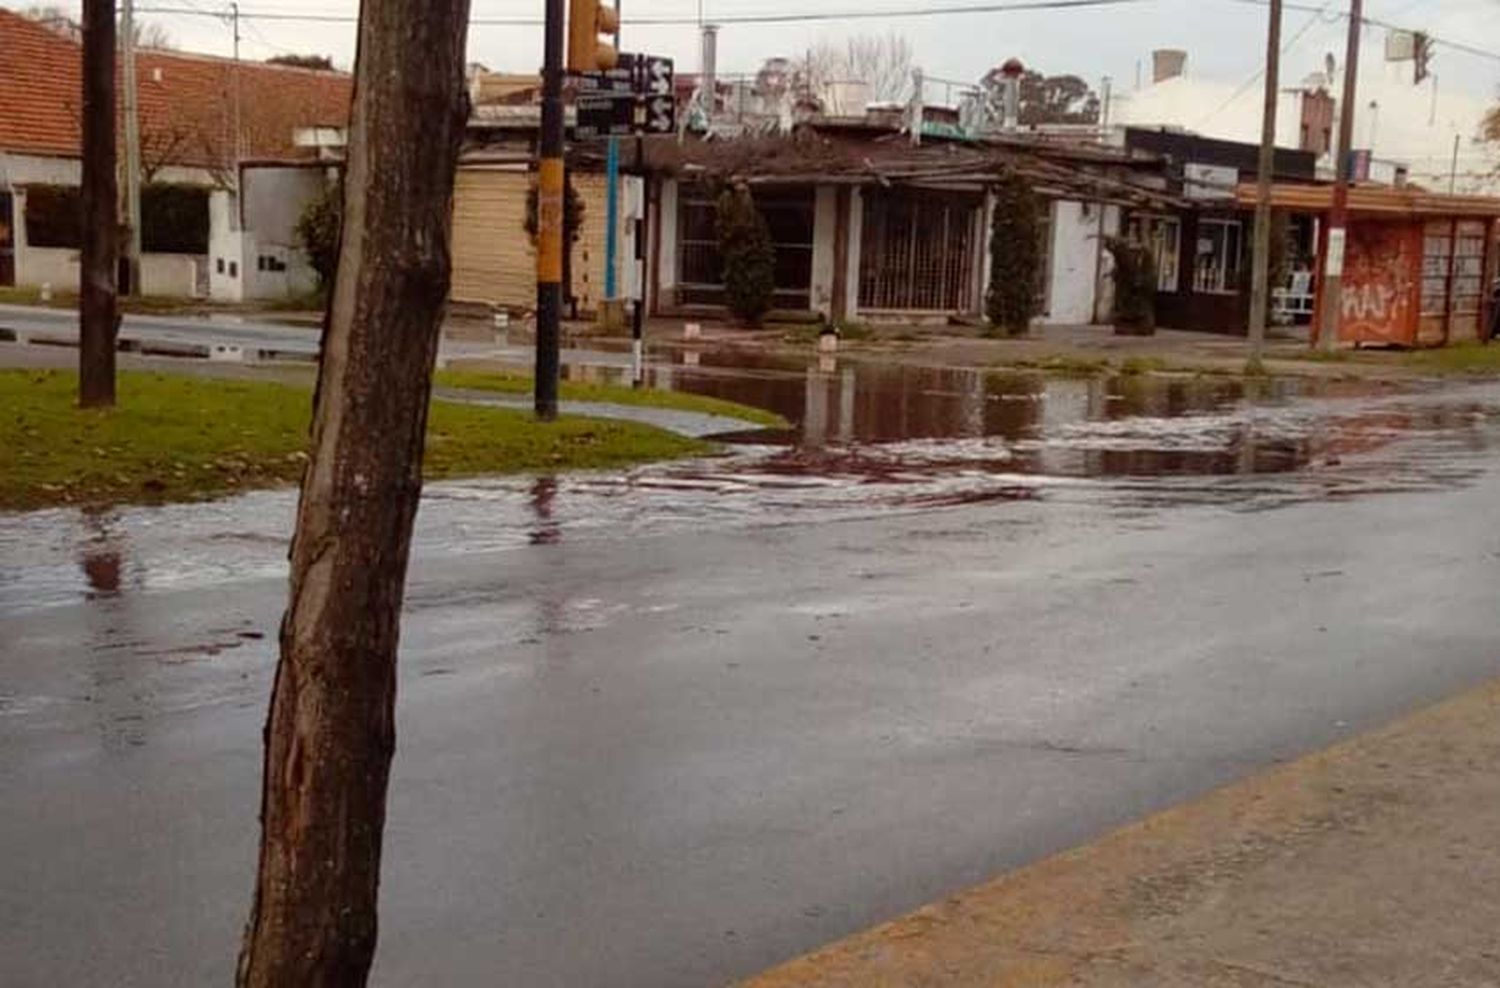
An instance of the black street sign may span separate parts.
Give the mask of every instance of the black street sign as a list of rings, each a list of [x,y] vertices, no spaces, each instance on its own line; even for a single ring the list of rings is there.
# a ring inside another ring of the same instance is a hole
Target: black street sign
[[[580,93],[576,100],[577,116],[574,135],[581,139],[614,136],[630,136],[634,131],[636,96],[631,93],[619,94],[609,93],[592,95]]]
[[[634,95],[637,91],[637,73],[636,56],[625,53],[620,55],[616,67],[610,70],[581,73],[574,75],[579,93],[611,92]]]
[[[635,133],[672,133],[676,128],[676,111],[674,89],[674,62],[668,58],[622,52],[614,70],[575,74],[577,120],[574,135],[580,139],[614,136],[625,136]]]
[[[675,100],[670,96],[653,96],[645,98],[645,118],[643,128],[647,133],[671,133],[675,131]]]
[[[675,130],[676,116],[674,85],[674,64],[672,59],[655,56],[637,56],[634,60],[637,70],[637,86],[645,104],[645,112],[642,127],[647,133],[670,133]]]

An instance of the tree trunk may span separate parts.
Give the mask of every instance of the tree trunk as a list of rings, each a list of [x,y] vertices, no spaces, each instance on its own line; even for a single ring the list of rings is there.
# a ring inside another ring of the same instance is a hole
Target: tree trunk
[[[81,249],[79,384],[80,407],[107,407],[115,405],[115,348],[118,329],[117,273],[119,238],[115,82],[115,0],[84,0],[82,7],[83,58],[82,89],[82,187],[83,231]]]
[[[281,650],[266,729],[261,821],[262,833],[255,900],[240,959],[237,985],[270,988],[364,985],[376,945],[378,885],[387,784],[393,749],[398,632],[411,534],[421,490],[421,463],[432,375],[450,277],[449,238],[455,168],[467,114],[463,67],[469,0],[362,0],[341,246],[326,320],[311,443],[291,554],[290,602],[281,629]]]

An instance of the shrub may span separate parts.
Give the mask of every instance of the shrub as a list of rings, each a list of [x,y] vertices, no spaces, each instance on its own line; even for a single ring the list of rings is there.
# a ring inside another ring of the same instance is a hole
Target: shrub
[[[739,185],[723,192],[717,200],[717,230],[723,267],[726,303],[731,314],[745,326],[758,327],[772,307],[775,283],[775,250],[767,222],[756,206],[747,186]]]
[[[1029,183],[1015,172],[1007,170],[996,188],[996,199],[990,240],[991,276],[986,299],[986,314],[994,330],[1010,335],[1024,335],[1029,329],[1031,320],[1038,312],[1037,282],[1042,261],[1040,238],[1040,203]]]
[[[1105,243],[1113,258],[1114,305],[1112,319],[1117,331],[1131,335],[1149,335],[1155,331],[1155,301],[1158,279],[1154,256],[1149,248],[1130,239],[1110,236]]]
[[[337,266],[342,224],[342,183],[331,183],[324,188],[321,195],[307,204],[296,224],[296,234],[310,265],[316,273],[321,287],[326,288],[331,282]]]
[[[577,242],[582,232],[586,207],[582,198],[569,180],[565,183],[564,206],[564,243],[570,246]],[[539,229],[538,213],[539,199],[539,191],[536,184],[532,184],[528,191],[523,227],[534,247],[536,245]]]
[[[25,214],[24,218],[27,242],[31,246],[41,248],[63,248],[76,249],[81,246],[83,224],[80,188],[75,186],[29,185],[26,189]]]
[[[209,248],[209,189],[181,184],[151,183],[141,188],[142,251],[207,255]],[[31,185],[27,187],[25,220],[28,244],[35,247],[77,249],[81,248],[83,225],[81,191],[77,186]]]
[[[177,184],[148,184],[141,189],[142,251],[203,255],[208,253],[210,236],[209,190],[202,187]]]

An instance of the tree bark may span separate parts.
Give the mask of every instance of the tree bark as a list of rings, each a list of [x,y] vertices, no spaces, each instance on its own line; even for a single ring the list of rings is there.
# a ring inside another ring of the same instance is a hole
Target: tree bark
[[[387,785],[393,752],[397,643],[412,527],[421,491],[421,463],[433,369],[450,277],[449,239],[455,167],[468,112],[463,73],[469,0],[362,0],[340,253],[326,318],[311,445],[291,554],[290,601],[281,627],[281,650],[265,735],[260,852],[255,899],[240,958],[237,982],[242,988],[358,986],[366,981],[377,939],[377,898]]]
[[[115,405],[115,350],[118,328],[117,273],[119,240],[115,81],[116,37],[114,0],[84,0],[82,7],[83,59],[82,86],[82,180],[81,195],[84,227],[81,249],[79,384],[80,407],[107,407]]]

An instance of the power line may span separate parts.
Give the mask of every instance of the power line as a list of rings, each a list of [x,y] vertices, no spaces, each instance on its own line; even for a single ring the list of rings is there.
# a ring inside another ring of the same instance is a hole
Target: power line
[[[1011,0],[1007,2],[944,5],[890,10],[848,10],[836,12],[812,12],[729,15],[713,18],[720,25],[787,24],[1003,13],[1014,12],[1081,9],[1146,4],[1157,0]],[[309,23],[354,24],[359,20],[356,14],[304,13],[242,10],[240,16],[242,20],[276,21]],[[1431,43],[1477,57],[1500,62],[1500,53],[1445,37],[1426,34]],[[469,24],[478,27],[541,27],[544,21],[535,17],[472,17]],[[136,8],[139,13],[225,17],[225,13],[216,13],[196,7],[162,5]],[[630,24],[637,26],[697,26],[698,16],[666,16],[662,17],[631,17]],[[1291,0],[1284,5],[1290,10],[1321,14],[1329,6]],[[1409,30],[1389,21],[1363,16],[1361,23],[1390,30]],[[1269,0],[1227,0],[1233,3],[1265,7]],[[1348,19],[1346,11],[1336,13],[1337,19]]]
[[[1193,128],[1198,129],[1249,92],[1258,81],[1265,75],[1266,70],[1264,66],[1258,68],[1243,84],[1210,113],[1205,115]],[[1336,22],[1337,18],[1332,21],[1324,21],[1324,15],[1336,0],[1327,0],[1304,24],[1280,49],[1283,56],[1289,54],[1315,24]]]
[[[1477,46],[1424,32],[1423,33],[1431,43],[1478,57],[1500,62],[1500,52],[1482,48]],[[1361,23],[1370,26],[1399,31],[1411,31],[1409,29],[1387,20],[1368,16],[1361,16]],[[1326,6],[1321,8],[1310,3],[1289,0],[1285,4],[1286,9],[1314,13],[1321,12]],[[1229,0],[1229,2],[1263,7],[1268,5],[1269,0]],[[1348,11],[1337,12],[1336,17],[1341,20],[1347,20],[1350,16]]]
[[[951,5],[878,11],[864,10],[835,12],[728,15],[713,19],[721,25],[777,24],[980,14],[1043,10],[1061,10],[1144,4],[1157,0],[1011,0],[1011,2],[964,5]],[[352,14],[272,12],[241,9],[241,19],[314,23],[357,23],[358,17]],[[534,17],[472,17],[470,26],[543,26],[543,19]],[[638,26],[697,26],[697,16],[671,16],[667,17],[631,17],[629,23]],[[137,7],[140,12],[191,16],[224,16],[195,8],[171,6]]]

